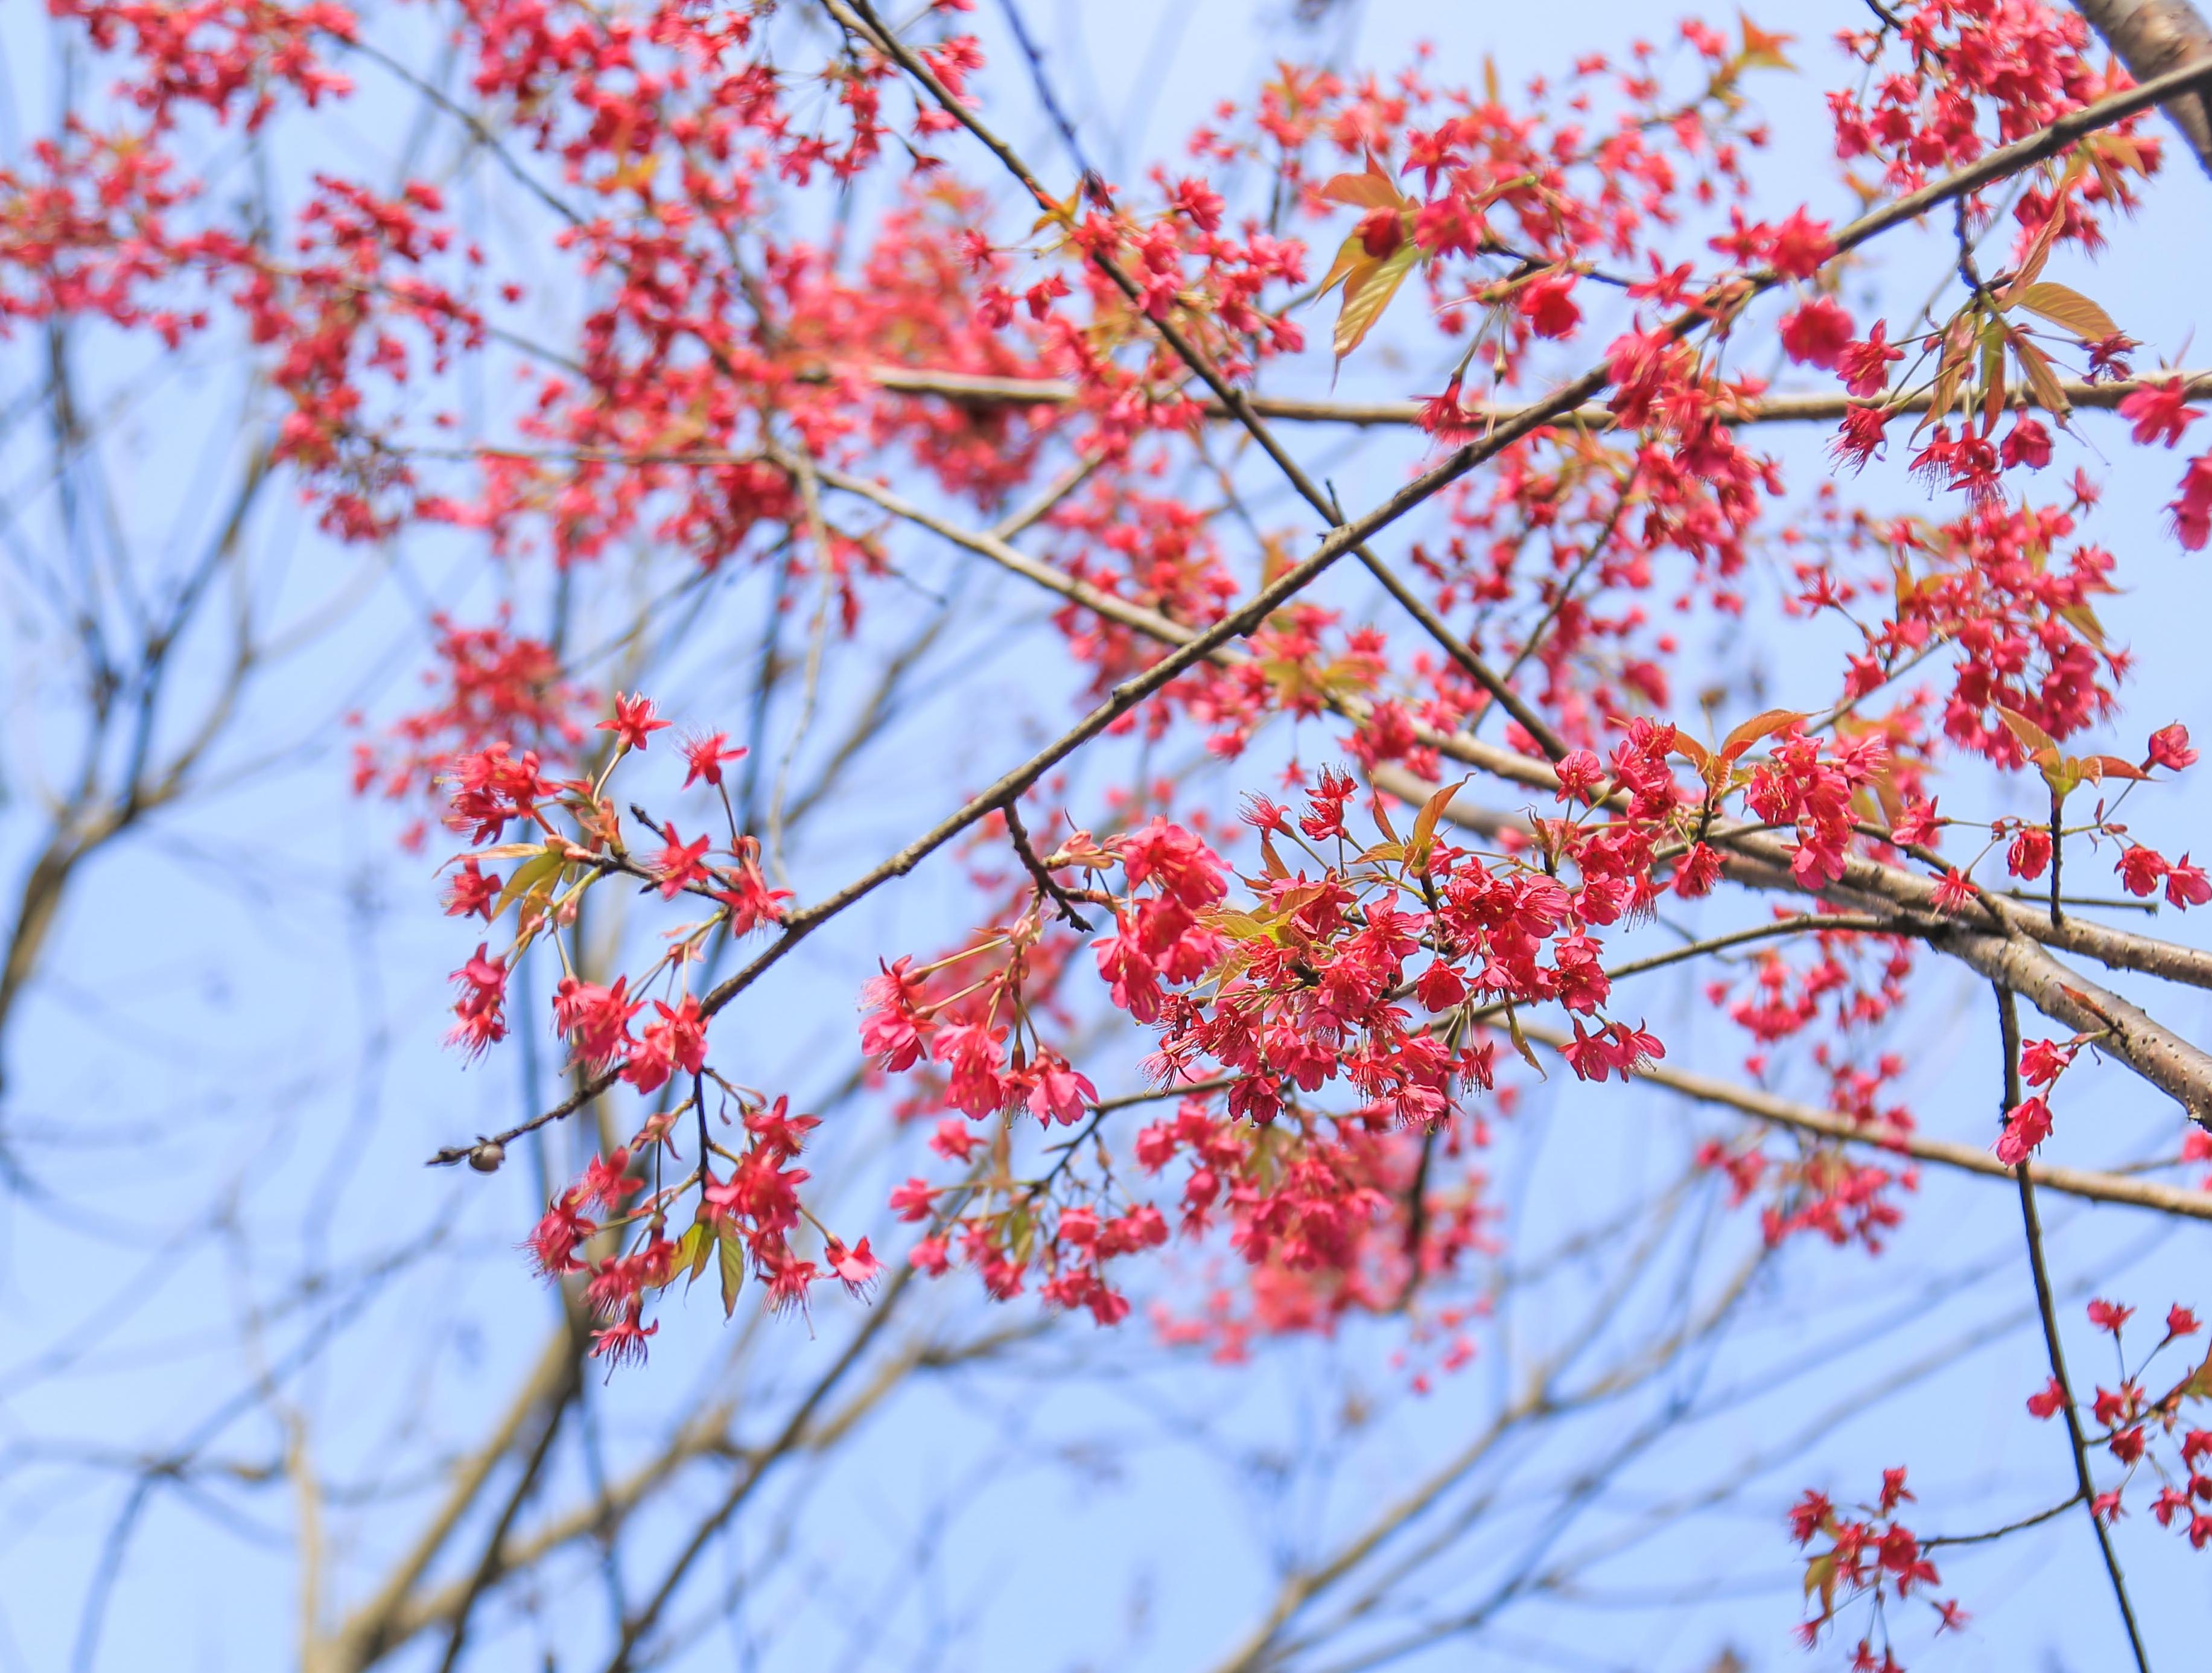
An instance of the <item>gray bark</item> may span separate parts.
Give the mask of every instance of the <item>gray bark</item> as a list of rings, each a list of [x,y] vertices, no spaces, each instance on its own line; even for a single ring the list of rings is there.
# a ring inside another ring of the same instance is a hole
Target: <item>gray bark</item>
[[[2076,8],[2140,83],[2200,58],[2212,58],[2212,28],[2188,0],[2075,0]],[[2209,175],[2212,173],[2212,93],[2202,91],[2170,99],[2162,107]]]

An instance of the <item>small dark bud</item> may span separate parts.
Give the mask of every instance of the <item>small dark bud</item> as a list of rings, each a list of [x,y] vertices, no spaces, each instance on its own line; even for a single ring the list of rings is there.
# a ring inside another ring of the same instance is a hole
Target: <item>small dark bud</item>
[[[471,1167],[480,1173],[489,1174],[496,1171],[503,1161],[506,1154],[503,1145],[495,1141],[482,1141],[470,1152],[467,1159]]]

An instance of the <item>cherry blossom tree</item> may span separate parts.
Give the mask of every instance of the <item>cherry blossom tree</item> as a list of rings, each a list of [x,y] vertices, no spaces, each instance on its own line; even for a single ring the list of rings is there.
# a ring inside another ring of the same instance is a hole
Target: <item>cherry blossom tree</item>
[[[962,1530],[1003,1515],[1066,1546],[1024,1471],[1171,1445],[1246,1481],[1262,1531],[1201,1622],[1088,1652],[1247,1670],[1454,1660],[1639,1666],[1661,1621],[1672,1666],[1795,1664],[1921,1666],[2065,1615],[2106,1665],[2166,1664],[2203,1639],[2212,1433],[2200,1223],[2212,1219],[2212,1062],[2195,1025],[2211,980],[2188,646],[2212,517],[2211,373],[2115,300],[2127,269],[2201,267],[2212,37],[2191,6],[1915,0],[1632,27],[1518,70],[1468,42],[1361,54],[1357,6],[1295,8],[1253,77],[1210,74],[1198,125],[1168,137],[1101,119],[1080,40],[1016,1],[49,0],[0,183],[9,605],[20,675],[0,1056],[16,1279],[65,1325],[23,1359],[4,1477],[22,1503],[80,1506],[69,1593],[40,1597],[28,1664],[121,1660],[215,1527],[283,1577],[288,1656],[310,1669],[968,1659],[1037,1628],[1003,1599],[952,1606]],[[230,1296],[191,1336],[192,1398],[141,1339],[124,1365],[161,1421],[146,1442],[68,1422],[66,1389],[171,1281]],[[1953,1382],[1978,1362],[2002,1467],[1966,1472]],[[247,1000],[187,999],[155,954],[189,944]],[[1059,1549],[1060,1596],[1102,1598],[1109,1565]]]

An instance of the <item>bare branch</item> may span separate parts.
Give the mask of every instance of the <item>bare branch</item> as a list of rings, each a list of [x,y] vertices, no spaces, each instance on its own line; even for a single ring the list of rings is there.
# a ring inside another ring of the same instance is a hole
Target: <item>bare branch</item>
[[[1826,1140],[1853,1144],[1988,1177],[2012,1178],[2016,1173],[1985,1148],[1916,1133],[1894,1135],[1863,1127],[1842,1116],[1759,1090],[1649,1062],[1638,1068],[1638,1079],[1701,1103],[1727,1108],[1767,1122]],[[2141,1208],[2198,1220],[2212,1220],[2212,1194],[2127,1175],[2034,1163],[2027,1165],[2032,1180],[2043,1188],[2087,1201]],[[1561,1031],[1524,1020],[1520,1026],[1524,1037],[1554,1051],[1563,1051],[1572,1037]]]
[[[852,372],[889,392],[938,397],[966,404],[1057,408],[1074,405],[1080,392],[1073,384],[1060,380],[995,377],[871,364]],[[1355,428],[1417,427],[1423,403],[1413,401],[1358,402],[1253,394],[1243,396],[1243,405],[1259,418],[1281,423],[1333,424]],[[1923,391],[1893,402],[1872,403],[1838,394],[1770,395],[1734,405],[1722,414],[1730,426],[1838,423],[1856,407],[1875,405],[1902,417],[1923,413],[1929,409],[1931,392]],[[2110,411],[2136,390],[2177,377],[2190,398],[2212,395],[2212,370],[2183,370],[2158,378],[2061,381],[2059,387],[2074,410]],[[1518,405],[1492,403],[1467,405],[1465,421],[1477,429],[1510,418],[1522,410]],[[1615,428],[1615,416],[1603,405],[1589,405],[1567,415],[1568,421],[1601,433]],[[1194,398],[1207,419],[1216,422],[1240,422],[1231,405],[1209,394]],[[724,453],[696,462],[732,462],[737,456]]]

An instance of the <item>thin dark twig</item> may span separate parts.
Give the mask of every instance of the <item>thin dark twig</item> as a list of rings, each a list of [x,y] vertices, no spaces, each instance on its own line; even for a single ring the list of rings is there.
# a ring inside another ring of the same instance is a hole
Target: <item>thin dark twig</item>
[[[2045,1259],[2033,1180],[2025,1158],[2015,1168],[2028,1253],[2051,1374],[2058,1385],[2075,1469],[2078,1494],[2088,1511],[2113,1594],[2127,1632],[2137,1673],[2149,1673],[2149,1664],[2106,1524],[2098,1514],[2088,1458],[2088,1446],[2065,1366]],[[2004,1109],[2007,1115],[2022,1101],[2019,1063],[2021,1033],[2013,992],[2000,984],[1996,989],[2002,1043]]]
[[[1569,752],[1557,731],[1518,697],[1362,538],[1349,543],[1353,555],[1459,666],[1489,693],[1555,762]],[[1146,313],[1154,331],[1237,420],[1308,506],[1331,520],[1331,537],[1346,528],[1343,513],[1282,446],[1248,399],[1174,320]],[[854,0],[849,11],[842,0],[829,0],[829,10],[848,27],[856,23],[937,100],[945,112],[985,144],[1042,208],[1053,214],[1059,208],[1024,161],[951,94],[931,70],[876,15],[868,0]],[[1109,251],[1091,250],[1090,260],[1136,307],[1143,302],[1142,289]]]
[[[2053,928],[2063,928],[2064,922],[2061,880],[2063,863],[2063,800],[2054,789],[2051,797],[2051,816],[2049,828],[2051,851],[2050,916]]]
[[[1002,811],[1011,840],[1024,865],[1036,882],[1041,894],[1053,901],[1062,918],[1079,930],[1089,934],[1094,927],[1077,910],[1067,891],[1056,880],[1037,855],[1012,801],[1009,801]]]
[[[1999,1527],[1972,1534],[1931,1536],[1921,1542],[1921,1548],[1924,1552],[1947,1547],[1963,1546],[1990,1542],[2041,1524],[2063,1514],[2081,1500],[2079,1489],[2058,1503]]]
[[[1510,683],[1540,647],[1545,636],[1570,601],[1575,589],[1588,569],[1599,561],[1611,544],[1629,503],[1629,496],[1640,470],[1640,463],[1620,484],[1614,505],[1572,572],[1561,584],[1553,599],[1500,677]]]
[[[696,1104],[696,1129],[698,1146],[698,1163],[702,1183],[713,1183],[709,1171],[712,1148],[704,1088],[704,1070],[694,1074],[694,1100]]]
[[[1403,1246],[1408,1264],[1406,1278],[1394,1305],[1401,1310],[1410,1305],[1418,1291],[1422,1279],[1421,1250],[1427,1232],[1427,1186],[1436,1144],[1442,1126],[1431,1126],[1423,1133],[1421,1150],[1414,1176],[1407,1189],[1407,1220]]]
[[[1001,0],[1001,9],[1026,61],[1034,90],[1081,175],[1085,186],[1102,204],[1108,201],[1109,189],[1103,177],[1091,163],[1074,125],[1058,99],[1045,68],[1042,52],[1029,31],[1016,0]]]
[[[559,198],[508,153],[499,138],[477,115],[454,102],[434,85],[367,40],[357,37],[343,39],[345,47],[373,60],[461,125],[516,183],[574,228],[585,225],[585,217]]]

